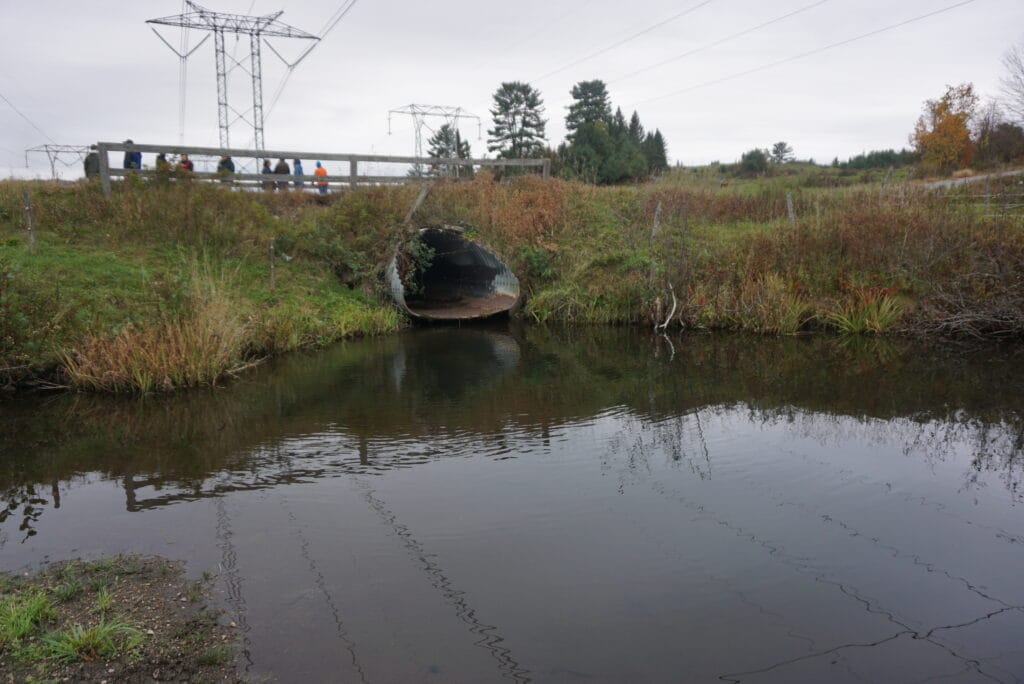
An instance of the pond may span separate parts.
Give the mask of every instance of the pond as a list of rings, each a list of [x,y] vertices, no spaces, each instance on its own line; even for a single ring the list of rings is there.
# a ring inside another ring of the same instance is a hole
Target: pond
[[[51,560],[129,552],[185,559],[192,576],[213,569],[229,617],[239,625],[243,667],[250,675],[289,681],[396,682],[624,682],[1019,681],[1024,671],[1024,348],[960,348],[881,340],[793,339],[696,334],[667,338],[624,329],[512,327],[421,329],[276,360],[224,388],[140,401],[68,395],[7,399],[0,406],[0,568],[25,571]]]

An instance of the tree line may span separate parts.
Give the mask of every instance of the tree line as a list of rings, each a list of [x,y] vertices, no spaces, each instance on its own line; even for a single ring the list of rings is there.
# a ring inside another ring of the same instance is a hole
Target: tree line
[[[500,158],[551,158],[553,173],[562,177],[602,184],[619,183],[644,179],[668,169],[666,140],[659,129],[646,131],[636,110],[627,120],[620,107],[613,112],[606,84],[601,79],[578,82],[571,90],[572,101],[566,116],[567,140],[552,149],[547,143],[545,109],[540,92],[528,83],[517,81],[503,82],[495,92],[490,110],[493,126],[488,129],[487,150]],[[428,140],[429,156],[439,158],[470,158],[470,146],[451,125],[445,124]]]

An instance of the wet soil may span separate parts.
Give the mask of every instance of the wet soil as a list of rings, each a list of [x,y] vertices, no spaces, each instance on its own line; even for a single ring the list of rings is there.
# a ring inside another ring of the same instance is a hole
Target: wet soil
[[[67,561],[51,565],[33,575],[0,574],[0,605],[7,607],[25,597],[44,595],[52,608],[27,634],[15,639],[0,626],[0,682],[50,681],[75,682],[241,682],[235,666],[238,629],[214,606],[210,597],[210,576],[195,582],[186,582],[182,564],[159,557],[118,556],[97,561]],[[118,624],[111,651],[81,646],[75,651],[62,650],[53,645],[79,630],[87,629]]]

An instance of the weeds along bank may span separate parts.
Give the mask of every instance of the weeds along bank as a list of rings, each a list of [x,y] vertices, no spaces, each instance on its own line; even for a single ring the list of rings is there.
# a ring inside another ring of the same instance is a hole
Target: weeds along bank
[[[1024,224],[1019,213],[995,211],[965,194],[950,196],[905,186],[794,190],[790,221],[785,187],[761,181],[722,187],[677,175],[644,186],[601,187],[524,177],[500,184],[485,176],[469,183],[436,186],[420,210],[417,223],[465,224],[471,236],[498,251],[520,277],[526,298],[522,316],[541,322],[643,324],[669,319],[670,328],[721,328],[781,334],[813,329],[1018,337],[1024,332]],[[300,194],[234,192],[222,185],[126,183],[106,199],[95,185],[2,182],[0,186],[0,364],[6,379],[45,376],[76,387],[117,391],[144,391],[210,383],[266,354],[326,344],[351,335],[387,333],[404,324],[383,294],[379,274],[395,246],[409,233],[401,224],[418,191],[416,187],[365,188],[333,196],[326,205]],[[37,237],[35,253],[28,251],[20,193],[30,189]]]

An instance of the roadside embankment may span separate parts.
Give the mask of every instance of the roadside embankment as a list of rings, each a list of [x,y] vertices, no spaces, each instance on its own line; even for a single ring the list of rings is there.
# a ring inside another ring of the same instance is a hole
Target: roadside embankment
[[[643,186],[601,187],[528,177],[497,184],[487,175],[468,183],[437,185],[419,211],[418,224],[465,224],[468,237],[493,248],[519,276],[525,297],[521,315],[538,322],[666,325],[670,329],[728,329],[784,334],[812,331],[1018,337],[1024,333],[1024,215],[974,198],[968,189],[930,190],[903,184],[821,189],[761,180],[724,185],[692,179],[684,170]],[[214,383],[266,355],[327,344],[349,336],[394,332],[405,323],[383,293],[379,272],[397,244],[410,237],[402,222],[418,191],[415,187],[364,188],[333,196],[327,204],[300,193],[233,192],[222,184],[144,184],[131,178],[106,199],[94,184],[0,183],[0,384],[39,382],[100,391],[143,392]],[[22,216],[22,189],[30,190],[37,244],[30,251]]]

